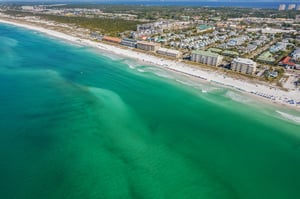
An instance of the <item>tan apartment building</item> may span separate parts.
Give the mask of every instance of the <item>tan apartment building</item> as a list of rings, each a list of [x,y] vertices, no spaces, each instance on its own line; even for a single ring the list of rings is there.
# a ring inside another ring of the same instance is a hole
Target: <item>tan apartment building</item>
[[[138,41],[137,44],[137,48],[140,49],[147,51],[151,51],[154,52],[158,50],[160,48],[160,44],[158,43],[149,42],[143,41]]]
[[[221,64],[223,59],[224,58],[220,55],[219,54],[207,51],[199,50],[195,50],[197,51],[192,51],[191,57],[191,61],[192,61],[196,62],[213,66],[217,66]]]

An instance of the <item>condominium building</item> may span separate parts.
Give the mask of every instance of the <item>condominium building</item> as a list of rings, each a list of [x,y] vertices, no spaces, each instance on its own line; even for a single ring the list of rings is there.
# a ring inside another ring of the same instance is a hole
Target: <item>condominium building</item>
[[[181,57],[182,55],[182,53],[180,51],[166,48],[159,48],[156,52],[159,54],[172,57],[177,58]]]
[[[34,6],[21,6],[22,10],[28,11],[33,10],[34,10]]]
[[[138,41],[137,44],[137,48],[140,49],[147,51],[151,51],[155,52],[156,51],[160,48],[160,44],[158,43],[149,42],[143,41]]]
[[[279,7],[279,9],[277,10],[282,11],[286,9],[286,4],[280,4]]]
[[[295,20],[296,22],[300,22],[300,15],[296,15]],[[299,8],[300,11],[300,5],[298,6]]]
[[[135,48],[137,47],[137,41],[132,39],[127,38],[123,38],[125,39],[122,39],[121,44],[122,45]]]
[[[296,4],[289,4],[288,6],[288,10],[294,10],[296,8]]]
[[[241,58],[234,58],[231,64],[231,68],[234,72],[235,71],[246,74],[253,74],[256,70],[256,66],[257,64],[253,60]]]
[[[292,29],[290,30],[291,29],[287,30],[274,28],[270,28],[268,27],[266,28],[262,28],[261,31],[263,34],[269,34],[284,33],[290,33],[295,32],[297,31]]]
[[[221,64],[223,57],[220,55],[216,53],[209,52],[209,51],[198,50],[196,51],[192,51],[191,57],[191,61],[192,61],[209,65],[213,66],[217,66]]]

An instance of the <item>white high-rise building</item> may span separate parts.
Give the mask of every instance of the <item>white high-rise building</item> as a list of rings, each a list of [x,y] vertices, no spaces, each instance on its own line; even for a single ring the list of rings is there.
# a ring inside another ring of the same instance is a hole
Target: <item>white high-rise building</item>
[[[234,71],[235,71],[246,74],[253,74],[256,70],[256,66],[257,64],[253,60],[241,58],[236,58],[232,61],[231,65],[231,69]]]
[[[22,8],[21,6],[22,10],[29,11],[33,10],[35,8],[32,6],[22,6]]]
[[[288,10],[294,10],[296,8],[296,4],[289,4],[288,6]]]
[[[278,10],[281,11],[286,9],[286,4],[280,4]]]

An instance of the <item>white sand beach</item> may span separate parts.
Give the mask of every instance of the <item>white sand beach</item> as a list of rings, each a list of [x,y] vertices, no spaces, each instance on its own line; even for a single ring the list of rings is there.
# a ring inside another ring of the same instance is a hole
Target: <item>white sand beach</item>
[[[132,58],[140,62],[157,66],[166,69],[178,72],[185,75],[198,78],[204,81],[218,85],[228,87],[260,97],[261,99],[265,99],[270,101],[276,103],[284,104],[292,107],[300,109],[300,90],[285,91],[275,87],[257,83],[253,83],[246,81],[232,78],[218,72],[207,70],[201,68],[197,68],[181,62],[169,60],[158,57],[144,53],[135,51],[128,49],[93,41],[87,39],[83,39],[76,37],[68,35],[64,33],[32,25],[26,24],[20,22],[12,21],[4,19],[0,19],[0,23],[5,23],[41,32],[51,36],[72,42],[78,43],[102,50],[108,52],[122,56]]]

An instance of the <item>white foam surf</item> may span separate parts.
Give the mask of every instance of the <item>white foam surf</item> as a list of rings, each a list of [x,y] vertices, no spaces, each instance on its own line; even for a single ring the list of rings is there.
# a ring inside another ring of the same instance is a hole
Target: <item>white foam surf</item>
[[[283,118],[297,123],[300,124],[300,117],[298,116],[293,115],[288,113],[282,112],[277,110],[276,112]]]
[[[227,97],[234,101],[242,103],[247,103],[251,101],[250,99],[245,96],[238,94],[232,91],[227,91],[225,95],[225,97]]]

